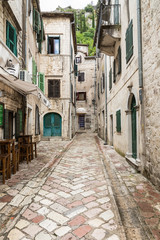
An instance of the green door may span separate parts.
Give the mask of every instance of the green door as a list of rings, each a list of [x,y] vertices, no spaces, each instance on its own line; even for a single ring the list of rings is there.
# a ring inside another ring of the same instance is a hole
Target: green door
[[[135,98],[133,95],[131,106],[131,116],[132,132],[132,157],[136,159],[137,157],[137,134],[136,119],[136,107],[135,109],[136,103]]]
[[[44,120],[43,135],[46,136],[61,136],[61,116],[59,114],[55,113],[49,113],[44,116]]]

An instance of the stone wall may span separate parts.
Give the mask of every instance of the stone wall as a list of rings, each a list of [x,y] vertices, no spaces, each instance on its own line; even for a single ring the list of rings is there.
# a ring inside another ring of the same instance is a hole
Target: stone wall
[[[144,91],[145,95],[144,96],[145,117],[146,149],[146,155],[143,168],[144,173],[155,185],[160,186],[160,20],[159,22],[160,16],[160,10],[158,6],[159,2],[158,0],[148,0],[146,1],[142,0],[142,20],[143,42],[143,62],[144,84]]]

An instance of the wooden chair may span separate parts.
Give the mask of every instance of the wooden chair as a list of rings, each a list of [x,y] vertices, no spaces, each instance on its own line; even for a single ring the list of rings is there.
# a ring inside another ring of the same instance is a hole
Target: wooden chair
[[[31,161],[32,153],[31,148],[31,144],[25,142],[25,139],[23,137],[19,137],[18,139],[18,143],[19,153],[20,160],[26,159],[28,165],[29,161]]]
[[[9,154],[0,154],[0,173],[2,173],[3,184],[5,184],[5,178],[7,179],[11,177],[10,164],[10,158]]]

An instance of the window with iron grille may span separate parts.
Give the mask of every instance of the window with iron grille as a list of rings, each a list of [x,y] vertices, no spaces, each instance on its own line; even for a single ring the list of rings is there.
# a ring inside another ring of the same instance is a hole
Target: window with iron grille
[[[48,54],[60,54],[60,36],[48,36]]]
[[[78,101],[82,101],[86,100],[86,92],[77,92],[76,95],[76,100]]]
[[[133,22],[131,19],[131,22],[130,22],[126,32],[126,63],[128,63],[128,62],[131,58],[133,54]]]
[[[79,82],[83,82],[85,80],[84,77],[84,72],[80,73],[78,73],[78,80]]]
[[[48,80],[48,97],[51,98],[60,98],[60,80]]]
[[[17,55],[17,33],[15,28],[7,21],[6,22],[6,44],[11,51],[15,54],[16,57]]]
[[[117,132],[121,132],[121,110],[118,110],[116,113],[116,126]]]
[[[79,57],[76,57],[76,63],[81,63],[81,56],[77,56]]]

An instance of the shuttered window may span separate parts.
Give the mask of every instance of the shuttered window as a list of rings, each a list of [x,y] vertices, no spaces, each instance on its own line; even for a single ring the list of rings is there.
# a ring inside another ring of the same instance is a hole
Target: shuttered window
[[[32,63],[32,83],[36,85],[37,83],[37,66],[33,58]]]
[[[37,33],[38,50],[41,54],[42,43],[44,38],[44,32],[43,21],[41,17],[41,23],[40,21],[41,26],[41,30],[40,30],[38,35]]]
[[[38,85],[42,92],[44,93],[44,74],[39,72],[39,81]]]
[[[37,105],[36,104],[35,118],[35,135],[39,135],[40,133],[40,122],[39,109]]]
[[[120,24],[119,15],[120,17],[119,12],[119,0],[115,0],[115,4],[113,5],[114,7],[114,24],[116,25]]]
[[[56,37],[52,36],[48,36],[48,54],[60,54],[60,36],[54,36]]]
[[[109,90],[113,89],[112,88],[112,67],[109,72]]]
[[[113,65],[113,81],[115,84],[116,80],[116,60],[114,60]]]
[[[121,47],[119,47],[118,50],[118,72],[116,73],[120,74],[121,72]]]
[[[4,112],[4,139],[9,139],[9,110],[5,109]]]
[[[15,117],[15,135],[16,139],[19,137],[20,133],[23,133],[23,113],[22,109],[18,109],[16,114]]]
[[[74,72],[75,76],[78,76],[78,67],[76,63],[75,64],[75,59],[74,61]]]
[[[116,126],[117,132],[121,132],[121,110],[118,110],[116,113]]]
[[[48,80],[48,97],[53,98],[59,98],[60,96],[60,80]]]
[[[4,121],[4,104],[2,103],[0,103],[0,127],[3,127]]]
[[[78,75],[78,80],[79,82],[83,82],[85,80],[84,77],[84,72],[80,73]]]
[[[16,57],[17,55],[17,33],[15,28],[7,21],[6,22],[6,44],[11,51],[15,54]]]
[[[38,34],[39,34],[41,27],[40,14],[34,7],[33,10],[33,30]]]
[[[133,54],[133,22],[131,19],[131,21],[126,32],[126,63],[128,63],[128,62],[132,56]]]

